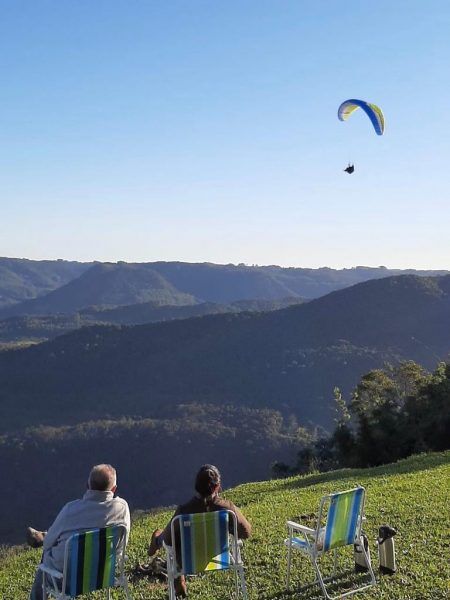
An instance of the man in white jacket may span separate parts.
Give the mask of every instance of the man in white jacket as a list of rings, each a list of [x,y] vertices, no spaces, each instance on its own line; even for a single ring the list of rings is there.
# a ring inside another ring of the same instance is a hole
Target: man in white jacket
[[[127,530],[127,541],[130,529],[130,516],[128,504],[125,500],[114,496],[117,486],[116,470],[110,465],[102,464],[93,467],[89,475],[88,484],[88,489],[82,498],[68,503],[64,506],[47,532],[42,535],[43,556],[41,561],[46,565],[59,571],[63,570],[65,543],[72,533],[115,525],[124,525]],[[30,596],[30,600],[42,600],[42,572],[38,569]]]

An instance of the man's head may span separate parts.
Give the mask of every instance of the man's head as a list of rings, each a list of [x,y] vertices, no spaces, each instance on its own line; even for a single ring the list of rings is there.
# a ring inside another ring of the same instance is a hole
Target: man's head
[[[100,464],[93,467],[89,475],[88,484],[89,489],[100,491],[111,491],[115,492],[117,485],[117,480],[116,471],[110,464]]]
[[[204,464],[200,469],[197,474],[195,482],[195,489],[200,496],[204,498],[208,497],[217,493],[220,491],[221,481],[221,476],[219,470],[215,466],[208,464]]]

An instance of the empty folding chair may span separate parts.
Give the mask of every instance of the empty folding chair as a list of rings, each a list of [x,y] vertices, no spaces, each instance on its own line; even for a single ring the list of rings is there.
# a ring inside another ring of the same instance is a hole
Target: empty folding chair
[[[298,550],[304,553],[309,557],[316,574],[316,578],[314,582],[320,585],[324,595],[329,600],[333,600],[347,596],[371,587],[376,582],[369,555],[364,546],[361,531],[362,522],[364,518],[365,491],[362,486],[351,490],[324,496],[321,501],[316,529],[310,528],[292,521],[287,522],[289,536],[285,541],[288,551],[287,578],[287,586],[289,590],[292,561],[292,550]],[[337,553],[340,548],[357,543],[363,551],[368,570],[370,581],[360,586],[333,597],[329,595],[325,583],[333,581],[337,573]],[[326,553],[334,550],[334,565],[332,577],[324,578],[320,570],[320,558]],[[322,525],[327,509],[326,524]]]

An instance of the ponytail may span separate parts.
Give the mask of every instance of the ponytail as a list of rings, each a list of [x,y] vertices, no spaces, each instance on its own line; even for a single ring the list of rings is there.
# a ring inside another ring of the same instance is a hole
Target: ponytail
[[[221,480],[220,472],[215,466],[208,464],[202,466],[197,474],[195,484],[195,489],[204,502],[206,511],[208,510],[213,498],[213,494],[220,488]]]

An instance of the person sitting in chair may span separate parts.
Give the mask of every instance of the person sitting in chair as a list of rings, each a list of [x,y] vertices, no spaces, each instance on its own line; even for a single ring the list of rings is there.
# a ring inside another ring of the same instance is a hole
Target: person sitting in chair
[[[219,470],[214,465],[206,464],[201,467],[196,476],[195,483],[195,495],[186,503],[178,506],[172,518],[166,526],[164,530],[158,529],[153,532],[148,550],[148,553],[151,558],[164,544],[172,545],[171,532],[171,523],[174,518],[181,514],[189,514],[227,510],[233,511],[236,516],[238,537],[245,540],[251,536],[251,526],[240,510],[230,501],[220,497],[221,487],[221,476]],[[186,585],[183,575],[175,580],[175,588],[177,596],[186,597]]]
[[[109,464],[100,464],[93,467],[88,477],[88,489],[82,498],[68,503],[64,506],[47,532],[42,532],[29,528],[27,533],[28,543],[34,547],[43,546],[42,563],[61,572],[63,570],[64,562],[65,543],[73,533],[115,525],[124,525],[127,531],[127,539],[130,531],[130,514],[127,502],[121,498],[114,496],[117,486],[116,470]],[[42,571],[37,570],[30,596],[30,600],[42,600]]]

